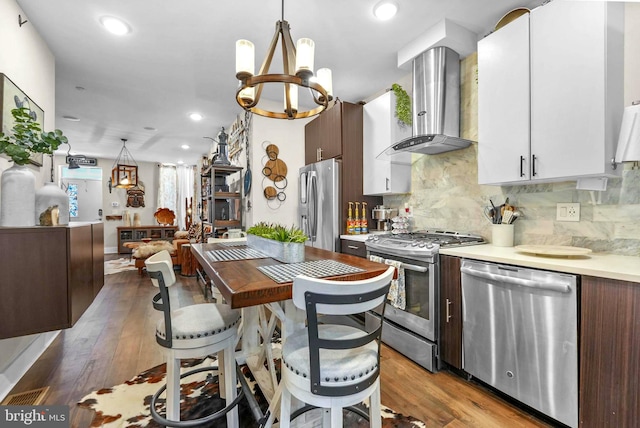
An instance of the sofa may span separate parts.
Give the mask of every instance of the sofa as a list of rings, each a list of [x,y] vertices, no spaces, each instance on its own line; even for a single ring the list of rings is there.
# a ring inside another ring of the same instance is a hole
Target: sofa
[[[174,267],[176,266],[180,267],[182,264],[182,253],[181,248],[183,244],[190,243],[190,240],[185,238],[174,238],[171,242],[163,240],[152,241],[138,245],[134,250],[133,248],[132,257],[135,261],[134,264],[141,276],[145,267],[145,260],[152,255],[160,251],[165,250],[169,251]]]

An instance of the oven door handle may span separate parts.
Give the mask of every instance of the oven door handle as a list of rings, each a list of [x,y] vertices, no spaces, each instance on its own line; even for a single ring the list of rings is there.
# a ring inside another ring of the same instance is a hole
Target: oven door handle
[[[429,268],[430,267],[421,266],[410,264],[402,263],[402,268],[413,271],[424,273],[424,272],[428,272]]]

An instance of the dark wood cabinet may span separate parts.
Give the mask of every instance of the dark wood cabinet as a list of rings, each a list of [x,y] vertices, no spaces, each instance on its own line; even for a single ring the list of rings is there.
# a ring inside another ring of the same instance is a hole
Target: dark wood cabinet
[[[440,359],[444,362],[458,369],[462,369],[462,308],[461,275],[460,271],[461,259],[457,257],[444,255],[440,255],[440,334],[439,349]]]
[[[364,258],[366,258],[366,247],[364,242],[353,240],[345,239],[341,239],[341,253],[353,255]]]
[[[579,419],[581,427],[637,427],[640,416],[640,284],[630,282],[583,276],[581,284],[580,347]]]
[[[104,266],[103,229],[101,224],[82,223],[77,225],[49,227],[0,228],[0,248],[4,249],[0,262],[2,298],[0,300],[0,311],[2,318],[0,325],[0,339],[45,332],[71,327],[90,305],[103,284]],[[99,262],[101,267],[95,268]]]
[[[366,213],[369,228],[374,224],[370,214],[373,207],[382,204],[382,196],[363,196],[363,106],[361,105],[338,101],[330,109],[326,110],[305,126],[305,163],[309,164],[332,158],[337,158],[341,165],[341,173],[340,223],[342,230],[346,232],[346,222],[348,202],[366,202],[368,206]]]

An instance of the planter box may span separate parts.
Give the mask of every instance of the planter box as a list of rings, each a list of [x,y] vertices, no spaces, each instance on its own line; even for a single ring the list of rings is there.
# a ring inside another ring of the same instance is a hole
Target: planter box
[[[305,258],[305,244],[301,243],[281,242],[256,236],[257,235],[247,234],[247,245],[251,248],[258,250],[283,263],[296,263],[303,262]]]

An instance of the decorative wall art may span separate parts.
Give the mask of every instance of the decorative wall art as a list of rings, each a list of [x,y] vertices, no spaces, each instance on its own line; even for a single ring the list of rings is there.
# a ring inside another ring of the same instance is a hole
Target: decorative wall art
[[[13,109],[25,107],[29,109],[30,115],[40,126],[42,131],[44,128],[44,111],[4,74],[0,73],[0,131],[6,135],[11,134],[14,123],[14,119],[11,113]],[[30,159],[31,163],[38,166],[42,166],[43,162],[43,153],[33,153]]]
[[[285,190],[288,183],[286,176],[288,171],[286,163],[281,159],[278,146],[267,141],[263,141],[263,146],[267,155],[263,159],[263,166],[262,170],[263,178],[263,194],[267,201],[267,205],[272,209],[276,209],[286,201],[286,195]]]

